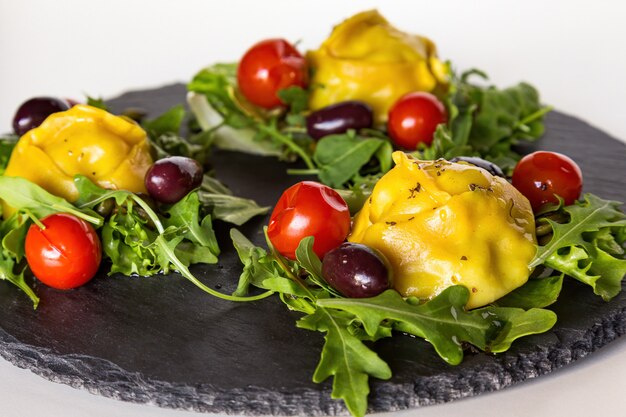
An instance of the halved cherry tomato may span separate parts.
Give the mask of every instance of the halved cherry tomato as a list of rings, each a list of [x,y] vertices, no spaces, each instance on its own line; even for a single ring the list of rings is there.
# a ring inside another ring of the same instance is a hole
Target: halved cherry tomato
[[[239,63],[237,77],[239,88],[247,100],[256,105],[268,109],[280,106],[283,104],[277,94],[281,90],[293,86],[305,87],[307,83],[307,66],[305,58],[288,42],[283,39],[269,39],[260,42],[251,47],[245,54]]]
[[[558,203],[557,195],[564,199],[564,205],[571,205],[580,197],[583,182],[582,173],[578,165],[571,158],[555,152],[543,151],[537,151],[522,158],[515,167],[512,178],[512,183],[530,202],[535,211],[542,205],[549,202]]]
[[[93,278],[97,271],[101,260],[101,243],[93,227],[84,221],[72,215],[64,213],[57,213],[46,217],[42,220],[45,230],[34,224],[28,230],[25,245],[25,253],[28,264],[34,275],[45,284],[51,287],[59,289],[68,289],[75,288],[84,284]]]
[[[439,124],[446,123],[447,119],[447,112],[444,105],[433,95],[425,92],[414,92],[402,96],[392,107],[389,112],[387,125],[389,134],[393,142],[398,146],[407,149],[412,150],[416,149],[419,143],[430,145],[433,140],[433,136]]]
[[[314,237],[313,251],[321,258],[327,252],[344,242],[350,228],[350,216],[347,204],[335,190],[319,183],[308,181],[303,181],[292,186],[283,192],[271,215],[267,233],[272,244],[279,253],[290,259],[295,259],[295,252],[301,240],[309,235]]]

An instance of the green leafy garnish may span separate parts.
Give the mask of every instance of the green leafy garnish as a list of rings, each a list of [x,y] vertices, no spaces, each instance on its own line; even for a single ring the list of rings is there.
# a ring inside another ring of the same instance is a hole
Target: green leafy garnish
[[[552,108],[540,105],[538,90],[525,82],[505,89],[499,89],[493,86],[485,87],[469,82],[470,77],[477,76],[486,79],[486,74],[477,70],[469,70],[459,76],[453,75],[448,95],[444,99],[449,115],[448,123],[438,127],[432,144],[428,147],[422,146],[415,152],[416,158],[434,160],[439,158],[450,159],[457,156],[478,156],[496,163],[505,171],[511,171],[521,156],[514,151],[514,146],[523,141],[533,141],[539,138],[544,132],[543,118]]]
[[[97,226],[102,225],[102,218],[88,208],[78,209],[73,205],[64,199],[53,195],[39,186],[21,177],[16,177],[0,176],[0,198],[16,210],[28,210],[34,217],[41,218],[54,213],[61,212],[69,213]]]
[[[4,173],[8,164],[10,157],[19,137],[13,134],[9,134],[5,135],[0,135],[0,176]]]
[[[279,92],[279,96],[287,106],[287,110],[266,111],[249,104],[238,91],[235,64],[217,64],[199,72],[187,86],[190,93],[189,104],[203,130],[213,133],[216,147],[245,152],[279,156],[290,160],[294,157],[301,158],[307,169],[291,169],[290,174],[317,175],[320,181],[335,188],[351,189],[360,183],[361,176],[371,175],[378,178],[391,168],[393,147],[385,132],[377,129],[363,129],[358,135],[349,133],[324,137],[314,146],[306,133],[305,124],[309,92],[299,87],[291,87]],[[494,162],[509,172],[520,157],[513,148],[521,141],[533,141],[543,134],[543,116],[551,109],[540,104],[538,91],[525,82],[503,90],[492,86],[485,87],[469,81],[472,76],[487,77],[482,71],[470,70],[458,76],[453,73],[448,91],[443,98],[448,111],[448,124],[438,126],[431,146],[421,144],[414,154],[419,159],[434,160],[440,158],[449,159],[458,156],[479,156]]]
[[[392,329],[426,339],[443,359],[451,364],[461,363],[465,343],[486,351],[497,352],[505,351],[516,338],[547,331],[555,324],[556,316],[552,311],[535,308],[526,311],[520,308],[490,306],[470,311],[464,310],[469,298],[469,290],[462,286],[449,287],[430,301],[421,304],[415,299],[406,300],[394,290],[388,290],[373,298],[343,298],[323,280],[320,261],[313,251],[313,237],[302,239],[296,251],[297,262],[287,260],[277,253],[268,240],[269,253],[262,248],[254,245],[239,232],[233,229],[230,236],[244,266],[236,294],[245,295],[251,286],[276,292],[287,307],[305,314],[296,323],[297,327],[326,333],[320,361],[313,376],[314,382],[321,382],[333,376],[332,398],[342,399],[353,416],[363,416],[367,409],[367,397],[369,393],[369,377],[387,379],[391,377],[391,369],[366,342],[392,336]]]
[[[326,136],[319,141],[315,150],[314,159],[318,167],[318,176],[323,183],[333,187],[340,187],[349,180],[356,176],[364,165],[366,165],[381,148],[388,149],[388,142],[382,139],[359,137],[352,132],[347,134]],[[391,160],[390,154],[384,153],[385,163]]]
[[[564,274],[542,278],[529,279],[524,285],[501,298],[497,300],[494,304],[504,307],[516,307],[526,309],[547,307],[556,301],[561,291],[563,282]]]
[[[37,308],[40,300],[24,279],[25,267],[18,269],[18,265],[24,256],[24,247],[26,234],[31,223],[27,219],[19,218],[17,214],[14,215],[0,223],[0,238],[2,241],[2,246],[0,250],[0,279],[8,281],[23,291],[31,300],[33,304],[33,308]]]
[[[86,104],[90,106],[98,108],[109,112],[109,108],[102,97],[95,97],[87,96]]]
[[[200,206],[198,196],[192,193],[169,209],[170,218],[162,218],[140,197],[128,191],[122,190],[106,190],[98,187],[83,176],[76,176],[75,181],[80,196],[76,203],[79,208],[93,208],[108,199],[114,199],[118,208],[116,213],[111,216],[103,228],[103,245],[105,253],[112,261],[111,273],[120,272],[127,274],[137,273],[148,276],[160,272],[167,273],[173,269],[204,291],[219,298],[234,301],[248,301],[260,299],[269,296],[271,292],[249,297],[240,297],[223,294],[207,286],[197,279],[188,269],[189,263],[200,261],[210,263],[216,262],[219,248],[212,229],[206,229],[210,222],[210,217],[204,217],[201,222],[198,213]],[[193,245],[184,245],[188,241]]]
[[[567,221],[561,223],[546,217],[540,217],[538,222],[549,224],[552,230],[552,237],[546,244],[539,247],[530,267],[541,265],[547,266],[574,278],[592,287],[595,293],[607,301],[616,296],[621,290],[621,281],[626,274],[626,259],[623,259],[623,242],[620,237],[626,227],[626,216],[619,208],[622,203],[602,199],[592,194],[586,194],[583,200],[569,206],[559,206],[554,210],[567,214]]]
[[[350,332],[350,326],[354,318],[354,315],[337,312],[332,312],[325,308],[319,306],[314,313],[302,318],[296,323],[298,327],[326,333],[324,346],[321,354],[321,358],[313,376],[313,382],[320,383],[332,376],[333,380],[332,398],[344,400],[347,408],[355,416],[363,416],[367,409],[367,397],[369,393],[369,375],[381,379],[389,379],[392,375],[390,368],[377,354],[370,349],[357,337]]]

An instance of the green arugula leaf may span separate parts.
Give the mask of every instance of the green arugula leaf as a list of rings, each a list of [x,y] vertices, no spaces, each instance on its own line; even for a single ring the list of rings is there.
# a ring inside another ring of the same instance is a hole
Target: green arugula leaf
[[[359,318],[368,334],[374,335],[380,324],[386,320],[395,320],[394,328],[425,339],[431,343],[439,355],[447,362],[454,365],[459,364],[463,358],[462,342],[467,342],[483,350],[499,331],[498,317],[488,315],[484,317],[480,312],[464,310],[469,298],[469,291],[464,286],[452,286],[445,290],[436,297],[426,303],[419,305],[414,305],[405,301],[396,290],[388,290],[373,298],[355,299],[324,299],[316,301],[318,305],[327,308],[335,308],[352,313]]]
[[[465,100],[475,104],[477,108],[469,139],[469,143],[482,154],[495,156],[494,147],[504,144],[500,151],[505,153],[510,153],[510,146],[521,140],[533,141],[542,135],[544,130],[543,117],[550,109],[549,107],[542,107],[539,100],[539,95],[536,89],[527,83],[520,83],[515,86],[500,90],[492,86],[486,88],[472,84],[468,80],[469,76],[462,76],[462,80],[458,88],[459,92]]]
[[[353,416],[358,417],[364,416],[367,410],[367,397],[370,391],[368,381],[370,376],[381,379],[390,379],[391,371],[389,367],[376,353],[371,350],[357,337],[351,333],[348,329],[354,317],[341,311],[332,311],[323,307],[318,307],[314,313],[300,319],[296,324],[300,328],[325,332],[325,343],[321,354],[321,358],[313,377],[313,382],[320,383],[332,376],[333,382],[332,399],[343,399],[348,409]]]
[[[608,253],[599,248],[592,248],[590,251],[590,258],[591,260],[589,272],[600,277],[595,283],[594,293],[601,296],[606,302],[621,292],[622,287],[621,283],[626,274],[626,259],[618,259],[612,256]]]
[[[234,128],[239,129],[252,126],[252,120],[242,109],[234,99],[235,90],[237,85],[236,77],[237,63],[220,63],[202,70],[194,76],[192,80],[187,86],[188,91],[195,92],[203,95],[207,99],[210,106],[221,115],[224,123]],[[199,117],[198,121],[202,127],[203,121]]]
[[[147,226],[147,222],[136,213],[132,204],[128,202],[124,210],[112,215],[102,229],[102,242],[104,254],[111,260],[111,268],[109,274],[120,273],[129,276],[133,275],[150,276],[160,273],[162,266],[157,261],[157,254],[151,244],[158,234]]]
[[[103,110],[108,111],[110,110],[103,99],[102,97],[97,98],[89,96],[87,96],[86,104],[90,106],[98,108]]]
[[[0,222],[0,237],[2,244],[0,251],[0,279],[6,280],[19,288],[30,298],[33,303],[33,308],[37,308],[40,300],[24,279],[25,267],[20,271],[16,273],[15,271],[19,262],[23,259],[25,242],[26,235],[31,222],[16,213],[9,218]]]
[[[232,191],[218,180],[210,175],[204,174],[203,179],[200,189],[205,192],[211,194],[216,194],[233,195]]]
[[[198,161],[202,164],[207,160],[214,136],[210,131],[201,132],[190,137],[189,140],[180,135],[181,126],[186,115],[183,105],[177,105],[155,119],[143,122],[142,126],[148,134],[152,147],[156,153],[157,159],[161,159],[172,155],[189,157]]]
[[[233,295],[239,296],[243,296],[247,295],[250,285],[254,285],[255,287],[272,291],[291,297],[311,298],[311,294],[305,290],[296,282],[288,278],[273,256],[268,254],[263,248],[254,245],[240,232],[236,229],[231,229],[230,234],[234,246],[244,266],[237,288]],[[306,313],[314,311],[309,302],[304,302],[297,310]]]
[[[184,230],[183,237],[197,246],[206,247],[213,255],[212,261],[207,263],[216,263],[220,251],[216,237],[213,229],[210,215],[205,216],[200,223],[199,217],[200,205],[199,197],[197,192],[192,192],[171,207],[165,212],[170,216],[165,219],[163,223],[166,228],[171,226],[175,228]]]
[[[329,285],[325,281],[322,274],[322,264],[319,258],[313,250],[314,238],[310,236],[301,240],[295,252],[296,258],[298,262],[309,274],[309,280],[313,282],[313,283],[329,293],[337,297],[343,297],[342,295]]]
[[[0,176],[0,199],[4,200],[7,204],[18,210],[28,210],[30,213],[38,218],[42,218],[53,213],[64,212],[72,214],[84,220],[97,226],[102,225],[103,221],[101,217],[89,209],[80,210],[64,199],[53,195],[45,190],[41,187],[21,177],[14,177]]]
[[[340,135],[330,135],[323,138],[317,144],[314,155],[314,159],[319,169],[318,176],[323,183],[333,187],[339,187],[358,174],[360,169],[372,159],[386,141],[375,138],[365,138],[354,135],[354,132]]]
[[[505,296],[495,301],[494,304],[501,307],[515,307],[524,309],[539,308],[545,307],[554,303],[557,299],[561,291],[563,282],[564,274],[542,278],[531,279],[522,286],[511,292]]]
[[[392,155],[393,151],[393,147],[390,141],[384,140],[382,144],[373,156],[379,161],[379,173],[384,174],[388,172],[392,167],[393,162]]]
[[[76,207],[83,208],[94,208],[100,203],[110,198],[114,198],[118,205],[122,205],[126,200],[130,198],[130,194],[128,191],[120,190],[108,190],[98,186],[85,176],[81,175],[76,175],[74,178],[74,183],[79,193],[79,197],[74,203]]]
[[[533,308],[527,311],[518,308],[498,307],[486,307],[476,311],[482,314],[488,314],[492,315],[505,324],[503,329],[500,331],[495,339],[489,343],[487,350],[493,353],[500,353],[508,350],[513,342],[518,338],[530,335],[543,333],[551,329],[556,322],[557,318],[556,314],[552,311],[538,308]]]
[[[234,228],[230,230],[230,236],[234,246],[243,265],[243,269],[238,282],[238,285],[233,295],[240,296],[244,296],[248,294],[249,288],[254,279],[258,285],[263,285],[262,282],[266,279],[274,276],[273,272],[268,272],[263,265],[259,264],[259,260],[267,255],[266,251],[261,248],[254,245],[238,230]]]
[[[543,116],[552,109],[541,106],[537,90],[525,82],[506,89],[498,89],[492,86],[486,87],[473,84],[468,80],[474,75],[487,79],[486,73],[474,69],[465,72],[459,76],[453,74],[448,94],[444,99],[449,115],[448,124],[439,126],[435,133],[431,146],[422,145],[413,154],[420,159],[435,160],[439,158],[450,159],[457,156],[479,156],[498,164],[505,172],[512,169],[520,157],[511,147],[520,141],[533,141],[542,135],[544,130]]]
[[[33,308],[36,309],[40,301],[39,297],[34,292],[25,281],[24,276],[25,268],[20,272],[18,274],[14,273],[15,263],[13,259],[5,254],[0,254],[0,279],[9,281],[24,292],[29,297],[33,303]]]
[[[170,134],[178,135],[180,131],[181,126],[186,114],[186,112],[182,104],[180,104],[173,107],[158,117],[152,120],[145,121],[142,125],[150,137],[155,138],[163,135]]]
[[[6,135],[0,135],[0,175],[3,175],[8,163],[13,150],[19,138],[17,135],[10,134]]]
[[[618,227],[609,227],[601,229],[596,232],[591,232],[587,234],[587,239],[595,244],[600,249],[615,257],[623,257],[626,253],[624,246],[625,241],[620,241],[618,234],[619,230],[626,230],[626,228],[622,228]]]
[[[25,241],[28,230],[30,226],[30,221],[25,221],[17,222],[17,215],[13,215],[10,219],[5,220],[3,223],[3,227],[0,227],[2,231],[2,248],[13,258],[19,263],[25,256]],[[8,230],[4,231],[6,224],[11,224]]]
[[[558,209],[569,215],[569,220],[562,224],[548,218],[540,219],[551,226],[553,235],[551,239],[544,245],[539,247],[534,259],[530,262],[530,267],[535,267],[541,264],[566,274],[592,287],[595,293],[607,301],[611,299],[621,291],[621,281],[626,273],[626,260],[619,258],[600,248],[600,241],[606,247],[607,238],[606,233],[611,233],[613,241],[626,226],[626,215],[618,209],[621,203],[602,199],[592,194],[586,194],[583,201]],[[610,232],[601,232],[607,228]]]
[[[278,96],[282,102],[290,107],[290,113],[294,114],[298,114],[308,110],[309,95],[308,91],[298,86],[292,86],[278,91]]]
[[[452,130],[448,126],[441,124],[437,128],[433,137],[433,142],[428,146],[420,144],[417,151],[411,153],[415,158],[423,160],[436,160],[440,158],[451,159],[457,156],[471,156],[477,153],[472,147],[467,144],[467,137],[459,135],[454,135]],[[471,115],[465,120],[470,120],[471,125]]]
[[[253,217],[265,214],[269,211],[269,207],[261,207],[253,200],[231,195],[210,193],[198,190],[199,202],[211,210],[214,218],[220,220],[234,224],[239,226],[245,223]]]

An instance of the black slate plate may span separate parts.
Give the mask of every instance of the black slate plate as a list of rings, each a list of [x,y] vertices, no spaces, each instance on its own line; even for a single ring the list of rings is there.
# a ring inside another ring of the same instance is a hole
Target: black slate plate
[[[0,284],[0,355],[20,367],[27,368],[48,379],[117,399],[199,411],[256,414],[287,414],[330,415],[346,412],[341,402],[330,399],[330,384],[313,384],[311,380],[323,341],[321,334],[297,329],[294,324],[298,315],[288,311],[274,298],[246,304],[227,302],[210,297],[179,276],[143,278],[107,277],[103,271],[96,279],[78,290],[63,292],[40,286],[36,290],[42,301],[36,312],[27,298],[12,286]],[[559,301],[552,307],[560,319],[551,332],[518,340],[509,352],[496,356],[468,353],[464,362],[455,368],[445,364],[425,341],[399,335],[376,344],[376,350],[390,365],[395,376],[389,381],[371,381],[370,411],[389,411],[443,402],[503,388],[520,381],[545,374],[582,357],[626,333],[626,292],[607,304],[572,279],[567,281]],[[626,146],[575,118],[554,112],[548,116],[546,137],[532,147],[563,152],[579,162],[585,176],[585,189],[606,198],[626,201]],[[238,194],[256,199],[260,204],[272,205],[285,188],[299,179],[284,176],[285,166],[270,158],[222,152],[212,158],[218,176]],[[241,266],[227,239],[227,225],[217,225],[223,251],[219,265],[192,269],[205,282],[229,293],[234,288]],[[155,115],[184,100],[184,86],[174,85],[159,89],[130,93],[110,102],[114,110],[137,105]],[[257,218],[240,230],[259,244],[263,241],[260,230],[267,219]]]

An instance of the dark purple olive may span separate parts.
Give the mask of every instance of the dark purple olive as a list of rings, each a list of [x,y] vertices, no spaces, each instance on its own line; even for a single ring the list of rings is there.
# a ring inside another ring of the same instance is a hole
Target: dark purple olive
[[[191,191],[201,185],[203,176],[203,171],[201,165],[193,159],[179,156],[174,156],[157,160],[151,167],[146,174],[145,181],[145,185],[149,195],[157,201],[162,203],[171,204],[175,203],[181,199]]]
[[[309,136],[316,140],[331,134],[338,134],[343,133],[350,129],[359,129],[372,127],[373,121],[373,113],[371,107],[364,102],[356,101],[346,101],[325,107],[309,114],[306,120],[307,132]]]
[[[478,167],[484,169],[491,174],[495,176],[499,176],[503,178],[506,178],[503,172],[500,167],[495,164],[491,162],[478,157],[472,157],[461,156],[450,159],[450,162],[465,162]]]
[[[376,296],[390,287],[391,279],[386,259],[379,251],[362,244],[346,242],[325,254],[322,264],[322,274],[325,280],[342,295],[353,298],[363,298]]]
[[[68,110],[71,107],[67,101],[50,97],[36,97],[28,100],[20,105],[13,119],[13,127],[14,131],[17,135],[21,136],[30,130],[37,127],[50,115],[57,112]]]

